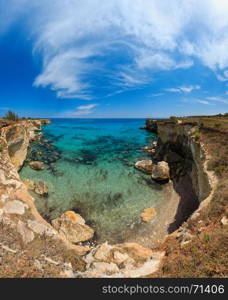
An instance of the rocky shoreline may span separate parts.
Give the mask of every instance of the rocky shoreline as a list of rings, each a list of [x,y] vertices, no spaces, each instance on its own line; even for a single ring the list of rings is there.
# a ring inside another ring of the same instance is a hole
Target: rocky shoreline
[[[145,248],[135,243],[128,243],[113,245],[106,243],[91,248],[77,244],[93,237],[94,232],[79,215],[72,212],[66,212],[50,224],[42,218],[35,207],[34,200],[28,191],[29,187],[33,190],[43,195],[48,194],[47,187],[42,183],[23,183],[20,179],[18,172],[26,160],[34,168],[42,170],[45,165],[55,171],[54,164],[61,154],[51,147],[49,141],[39,143],[42,137],[41,128],[43,124],[49,124],[49,120],[26,120],[7,126],[2,127],[0,141],[1,148],[0,155],[1,162],[0,171],[0,217],[2,222],[8,222],[22,237],[24,243],[30,243],[37,236],[47,235],[54,240],[59,240],[69,249],[73,249],[76,255],[81,256],[85,264],[85,268],[83,272],[72,267],[67,269],[61,266],[60,276],[64,273],[66,277],[144,277],[157,271],[162,263],[165,252],[158,249],[153,251],[149,248]],[[198,126],[177,124],[162,123],[151,121],[147,121],[146,129],[153,132],[156,128],[159,137],[158,144],[148,148],[153,158],[153,162],[138,162],[136,167],[150,175],[152,179],[167,183],[171,177],[175,193],[174,202],[178,206],[173,224],[167,224],[169,233],[179,234],[178,228],[198,207],[203,205],[205,199],[209,199],[214,189],[215,181],[212,174],[208,173],[206,164],[207,156],[203,146],[195,139],[194,135]],[[142,215],[143,220],[150,222],[158,217],[152,208],[147,208]],[[48,160],[49,155],[42,157],[42,147],[46,147],[45,150],[56,151],[55,161]],[[39,148],[35,153],[28,153],[30,142],[35,142]],[[197,214],[196,210],[192,217]]]

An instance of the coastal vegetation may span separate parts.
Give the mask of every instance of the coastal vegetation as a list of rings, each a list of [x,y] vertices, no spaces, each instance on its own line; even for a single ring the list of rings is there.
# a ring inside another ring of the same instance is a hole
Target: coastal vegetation
[[[10,110],[9,110],[4,117],[4,119],[12,121],[16,121],[15,122],[19,120],[19,118],[18,114],[17,114],[14,112]]]

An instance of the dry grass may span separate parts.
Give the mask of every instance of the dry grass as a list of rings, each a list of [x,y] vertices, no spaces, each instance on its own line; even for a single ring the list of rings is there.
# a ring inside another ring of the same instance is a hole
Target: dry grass
[[[74,270],[77,271],[84,271],[85,264],[80,257],[76,255],[74,251],[66,249],[64,245],[60,241],[52,239],[46,236],[36,236],[34,240],[29,244],[25,245],[20,236],[15,230],[7,225],[0,224],[0,243],[17,252],[15,253],[3,249],[0,245],[0,278],[59,278],[62,270],[63,270],[63,263],[71,263]],[[44,256],[50,258],[54,261],[59,263],[59,266],[45,261]],[[42,269],[38,268],[36,264],[37,261],[41,263]]]

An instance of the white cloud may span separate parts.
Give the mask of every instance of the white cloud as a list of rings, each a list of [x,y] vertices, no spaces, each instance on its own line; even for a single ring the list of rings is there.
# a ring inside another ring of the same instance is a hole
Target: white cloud
[[[78,108],[76,109],[81,110],[90,110],[98,105],[96,104],[89,104],[91,105],[78,106]]]
[[[67,114],[65,115],[76,117],[74,116],[79,116],[88,115],[94,112],[93,111],[92,109],[96,107],[97,106],[99,105],[97,104],[89,104],[91,105],[86,105],[78,106],[76,110],[76,111],[67,112]]]
[[[19,22],[24,26],[28,37],[34,42],[34,55],[39,55],[43,63],[43,68],[35,80],[34,85],[48,87],[55,91],[60,98],[76,98],[91,99],[91,92],[94,86],[91,78],[98,74],[105,79],[110,86],[120,86],[124,88],[133,88],[149,82],[156,76],[156,72],[173,70],[179,68],[188,68],[192,66],[195,58],[214,71],[219,80],[228,80],[227,70],[228,66],[228,0],[162,0],[117,0],[113,1],[101,0],[41,0],[37,1],[25,0],[0,0],[0,34]],[[180,87],[179,92],[189,93],[187,91]]]
[[[191,85],[189,86],[183,86],[175,88],[168,88],[164,90],[170,92],[175,93],[190,93],[194,90],[199,90],[201,87],[198,85]]]
[[[215,105],[205,100],[196,99],[196,102],[206,105]]]
[[[208,100],[220,102],[226,104],[228,104],[228,99],[225,99],[220,97],[216,97],[212,96],[214,97],[207,97]]]
[[[148,96],[149,97],[159,97],[164,95],[164,93],[155,93]]]

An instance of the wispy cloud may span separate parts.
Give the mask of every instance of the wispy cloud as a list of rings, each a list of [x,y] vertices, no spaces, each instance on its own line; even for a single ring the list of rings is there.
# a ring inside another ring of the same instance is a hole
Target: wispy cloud
[[[208,105],[216,105],[212,103],[211,103],[208,101],[199,99],[195,99],[195,101],[201,104]]]
[[[89,104],[91,105],[88,105],[78,106],[76,110],[77,111],[71,112],[72,116],[79,116],[88,115],[92,113],[93,111],[92,109],[96,107],[99,104]]]
[[[213,101],[222,102],[220,103],[228,104],[228,99],[225,99],[221,97],[216,97],[212,96],[214,97],[207,97],[208,100]]]
[[[165,91],[175,93],[190,93],[194,90],[199,90],[200,88],[200,86],[198,85],[191,85],[189,86],[183,86],[175,88],[169,88],[165,89]]]
[[[149,97],[159,97],[164,95],[164,93],[155,93],[148,96]]]
[[[41,0],[37,1],[25,0],[0,1],[0,34],[19,22],[25,27],[25,31],[34,44],[34,54],[42,58],[42,69],[33,84],[37,87],[47,87],[55,91],[59,98],[72,98],[91,99],[94,86],[90,77],[98,74],[106,79],[108,85],[119,88],[128,89],[147,84],[156,77],[156,72],[166,72],[180,68],[190,68],[193,64],[195,58],[207,67],[214,71],[218,79],[224,81],[228,80],[228,53],[227,49],[228,41],[228,0],[191,0],[187,1],[179,0],[165,0],[161,1],[153,0],[117,0],[113,1],[101,0]],[[175,92],[191,93],[192,89],[180,87]]]
[[[96,104],[92,104],[88,105],[78,106],[78,108],[76,109],[85,111],[87,110],[90,110],[98,105]]]

